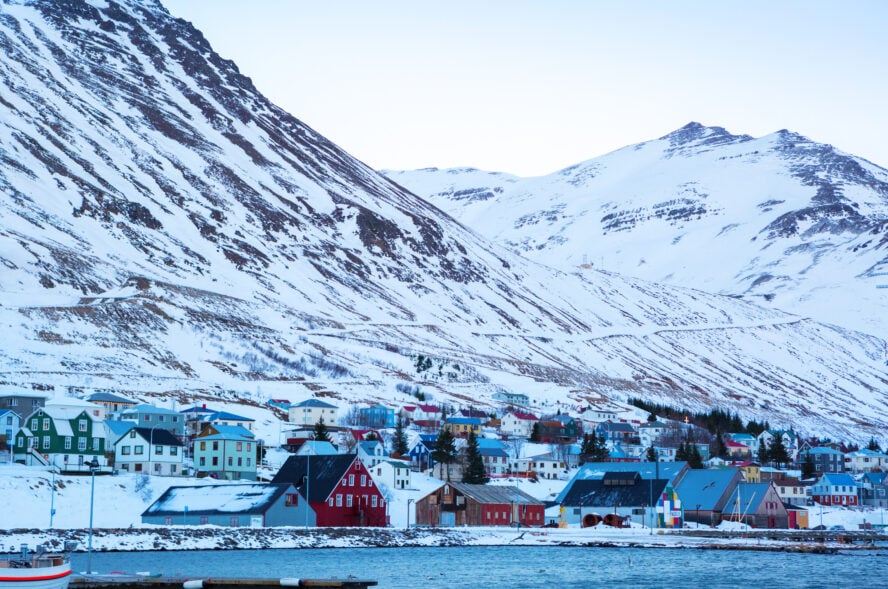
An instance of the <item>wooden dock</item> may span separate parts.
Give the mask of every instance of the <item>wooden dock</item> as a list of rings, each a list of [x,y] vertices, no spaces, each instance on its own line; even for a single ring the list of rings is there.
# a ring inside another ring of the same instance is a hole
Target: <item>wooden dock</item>
[[[335,579],[265,578],[198,578],[117,574],[113,575],[72,575],[68,589],[237,589],[270,589],[282,587],[336,588],[347,589],[363,589],[377,585],[377,581],[352,578]]]

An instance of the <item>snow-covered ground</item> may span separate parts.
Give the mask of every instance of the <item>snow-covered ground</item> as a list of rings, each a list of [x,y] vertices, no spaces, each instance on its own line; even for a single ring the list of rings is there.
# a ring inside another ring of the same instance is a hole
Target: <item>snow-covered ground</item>
[[[627,530],[606,527],[553,529],[474,528],[407,530],[408,499],[418,500],[442,483],[436,479],[415,475],[411,489],[402,491],[390,490],[390,529],[296,531],[285,528],[278,530],[223,529],[212,526],[153,526],[141,524],[141,514],[169,485],[202,485],[211,482],[190,478],[145,477],[131,474],[95,477],[93,523],[95,530],[93,545],[96,550],[149,550],[163,548],[210,548],[231,547],[233,538],[237,546],[244,548],[266,547],[277,548],[371,545],[481,545],[514,544],[530,545],[601,544],[634,546],[697,547],[718,543],[762,546],[770,541],[759,538],[698,538],[635,526]],[[0,546],[34,545],[48,541],[56,543],[63,539],[77,539],[85,547],[90,511],[91,477],[85,476],[55,475],[56,492],[52,492],[53,474],[40,468],[0,463],[0,497],[4,498],[0,512]],[[857,511],[838,508],[813,508],[810,514],[810,525],[840,526],[854,531],[863,522],[883,523],[888,510]],[[537,497],[546,498],[559,491],[565,481],[532,482],[502,479],[493,484],[516,484],[523,490]],[[50,527],[50,511],[53,506],[56,511]],[[779,540],[777,546],[786,546],[786,540]],[[411,511],[410,522],[416,521]]]

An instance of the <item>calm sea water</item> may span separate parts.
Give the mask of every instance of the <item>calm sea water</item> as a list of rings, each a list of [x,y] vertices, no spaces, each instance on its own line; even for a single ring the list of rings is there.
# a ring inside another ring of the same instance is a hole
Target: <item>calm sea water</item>
[[[208,577],[265,577],[322,578],[354,576],[377,581],[380,589],[451,589],[455,587],[572,589],[596,587],[652,588],[703,587],[707,589],[745,587],[822,588],[884,588],[888,582],[888,550],[821,555],[740,551],[711,551],[683,549],[595,548],[559,547],[458,547],[454,548],[361,548],[335,549],[92,553],[92,567],[98,572],[123,571],[127,572],[148,571],[169,576]],[[86,570],[86,554],[75,554],[73,570]]]

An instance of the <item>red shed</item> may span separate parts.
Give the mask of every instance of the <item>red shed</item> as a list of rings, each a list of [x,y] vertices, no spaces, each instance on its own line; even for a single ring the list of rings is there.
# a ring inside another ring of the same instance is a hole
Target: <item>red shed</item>
[[[425,497],[416,502],[416,521],[418,525],[467,526],[540,526],[544,524],[544,504],[513,486],[481,485],[451,482],[444,485]]]
[[[290,456],[274,478],[271,483],[292,483],[302,497],[309,496],[309,503],[316,516],[315,525],[319,527],[383,527],[387,525],[386,503],[384,498],[360,459],[353,454],[336,454],[338,455]]]

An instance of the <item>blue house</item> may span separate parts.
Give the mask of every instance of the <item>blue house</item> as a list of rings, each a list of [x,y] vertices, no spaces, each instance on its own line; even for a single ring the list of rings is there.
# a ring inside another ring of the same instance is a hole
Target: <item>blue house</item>
[[[0,436],[5,436],[5,439],[7,446],[11,447],[13,443],[15,434],[20,427],[21,420],[19,415],[14,411],[7,409],[0,409]]]
[[[365,427],[376,428],[388,428],[395,427],[395,409],[379,404],[368,407],[358,409],[360,423]]]
[[[508,468],[509,457],[503,445],[499,440],[483,438],[477,439],[479,453],[481,456],[487,475],[491,477],[503,476],[507,474]]]
[[[437,434],[421,434],[419,439],[409,450],[408,455],[410,460],[411,466],[421,471],[425,471],[434,467],[435,461],[431,458],[431,454],[434,450],[435,443],[437,438]]]
[[[241,484],[170,487],[147,509],[142,514],[142,523],[166,526],[175,525],[214,525],[226,527],[259,527],[302,526],[315,520],[315,511],[301,499],[293,484]]]
[[[729,500],[736,487],[742,480],[742,473],[738,467],[720,469],[689,469],[676,485],[676,492],[684,508],[684,515],[685,521],[712,526],[718,525],[722,520],[722,515],[728,507]]]

